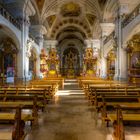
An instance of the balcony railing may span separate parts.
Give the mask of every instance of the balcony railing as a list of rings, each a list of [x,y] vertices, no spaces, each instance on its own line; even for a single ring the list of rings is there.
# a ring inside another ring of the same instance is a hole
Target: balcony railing
[[[109,36],[107,36],[103,43],[105,44],[111,40],[114,39],[115,34],[114,30]]]
[[[4,8],[2,7],[4,6],[0,5],[0,14],[4,17],[11,23],[15,26],[20,30],[21,30],[21,23],[20,23],[12,16],[11,16],[9,12]]]
[[[132,21],[139,15],[140,15],[140,4],[130,13],[132,14],[130,14],[126,17],[122,23],[122,28],[124,28],[126,26]]]

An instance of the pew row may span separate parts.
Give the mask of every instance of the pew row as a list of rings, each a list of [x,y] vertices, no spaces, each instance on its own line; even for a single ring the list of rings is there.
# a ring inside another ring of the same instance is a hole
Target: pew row
[[[23,106],[19,105],[20,106],[15,105],[17,106],[10,107],[10,106],[6,108],[6,106],[4,106],[4,109],[9,109],[9,107],[16,110],[15,112],[11,113],[7,113],[3,112],[5,113],[1,112],[0,115],[0,123],[9,122],[10,122],[14,123],[14,127],[12,131],[12,140],[23,140],[25,136],[26,135],[24,131],[25,123],[25,122],[30,121],[30,122],[34,121],[34,117],[33,119],[32,115],[28,114],[23,114],[22,112]],[[3,108],[2,105],[1,108]]]
[[[107,114],[107,118],[106,120],[107,122],[110,121],[112,122],[114,131],[113,134],[114,139],[117,140],[125,140],[125,133],[124,126],[125,122],[140,122],[140,113],[137,114],[133,113],[128,113],[130,114],[123,113],[122,109],[123,110],[124,109],[135,109],[134,105],[132,108],[131,107],[130,105],[127,106],[126,104],[125,107],[117,105],[116,108],[116,114]],[[140,110],[140,106],[138,107],[137,105],[136,109],[138,109],[139,108]]]

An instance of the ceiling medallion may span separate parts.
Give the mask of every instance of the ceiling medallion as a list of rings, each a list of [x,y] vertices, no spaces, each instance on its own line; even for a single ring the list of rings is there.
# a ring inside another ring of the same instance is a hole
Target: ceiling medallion
[[[80,6],[77,4],[72,2],[68,2],[70,3],[64,4],[61,8],[61,13],[64,17],[75,16],[79,16],[81,12]]]

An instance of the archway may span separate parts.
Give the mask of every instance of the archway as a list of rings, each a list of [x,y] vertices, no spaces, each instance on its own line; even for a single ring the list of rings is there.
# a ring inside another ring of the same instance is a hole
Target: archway
[[[5,80],[6,76],[7,78],[7,72],[8,68],[12,68],[14,71],[14,77],[17,77],[17,55],[18,51],[16,47],[16,46],[11,38],[7,38],[1,42],[0,47],[0,71],[1,83],[5,83],[6,78]]]
[[[71,48],[67,48],[64,52],[63,55],[62,64],[62,68],[61,73],[62,75],[67,77],[68,78],[73,78],[79,75],[80,73],[80,65],[79,61],[80,63],[79,53],[77,49],[72,47],[69,47]]]

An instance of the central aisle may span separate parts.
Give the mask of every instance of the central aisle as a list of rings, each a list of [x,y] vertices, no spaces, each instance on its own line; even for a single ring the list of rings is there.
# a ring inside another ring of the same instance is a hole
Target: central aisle
[[[51,104],[47,105],[46,112],[42,114],[44,115],[42,117],[42,121],[38,129],[34,130],[28,139],[31,140],[107,140],[105,129],[98,125],[98,127],[96,124],[94,111],[93,107],[88,104],[88,100],[86,100],[83,91],[78,88],[78,84],[76,80],[66,80],[65,82],[65,86],[64,90],[59,90],[54,100]]]

